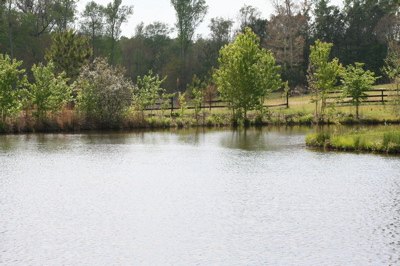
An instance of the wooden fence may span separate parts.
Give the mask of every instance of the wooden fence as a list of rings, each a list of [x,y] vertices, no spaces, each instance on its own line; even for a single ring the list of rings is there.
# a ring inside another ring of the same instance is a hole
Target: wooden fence
[[[211,111],[213,109],[229,108],[230,106],[229,102],[224,101],[220,99],[216,99],[212,100],[207,100],[203,101],[199,107],[201,108],[199,109],[207,109]],[[276,104],[266,105],[264,105],[264,107],[271,108],[276,108],[280,107],[289,108],[289,95],[290,94],[286,93],[284,102]],[[174,110],[178,110],[181,108],[177,99],[177,98],[173,97],[169,99],[168,110],[172,111],[171,112],[171,114]],[[157,102],[154,106],[151,106],[145,109],[148,111],[162,110],[162,104],[161,102]],[[185,109],[195,109],[196,107],[190,100],[188,104]],[[168,109],[164,107],[166,111]]]
[[[367,91],[367,97],[361,100],[361,104],[364,105],[390,104],[395,102],[396,97],[399,97],[398,92],[393,90],[381,88],[379,89],[374,89]],[[327,102],[329,104],[334,104],[338,107],[342,107],[352,105],[351,97],[343,97],[343,91],[333,91],[328,93]]]
[[[391,104],[395,102],[397,96],[400,100],[400,95],[397,91],[388,89],[381,88],[379,89],[373,89],[368,91],[367,94],[368,96],[361,101],[361,105]],[[343,91],[332,91],[328,93],[327,102],[329,104],[333,104],[338,107],[343,107],[352,105],[351,97],[343,97]],[[210,110],[217,109],[228,108],[230,107],[229,103],[220,99],[215,99],[211,100],[207,100],[203,101],[200,107],[202,109],[206,109]],[[289,108],[290,98],[289,93],[285,93],[284,100],[283,98],[282,103],[273,104],[269,105],[264,105],[264,107],[271,108]],[[172,114],[172,111],[180,109],[178,98],[174,97],[169,99],[168,108],[163,108],[170,110]],[[162,110],[161,103],[162,102],[158,102],[153,106],[146,108],[147,111]],[[187,109],[194,109],[196,108],[191,101],[188,101]]]

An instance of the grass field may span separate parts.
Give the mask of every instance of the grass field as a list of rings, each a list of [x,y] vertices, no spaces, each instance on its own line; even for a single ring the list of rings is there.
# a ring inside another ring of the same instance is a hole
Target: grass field
[[[396,121],[400,119],[399,111],[400,107],[396,107],[393,103],[384,103],[386,104],[376,103],[372,104],[370,103],[365,105],[360,106],[360,116],[361,120],[391,121]],[[307,115],[313,115],[315,112],[315,105],[311,100],[311,95],[305,95],[301,96],[289,97],[289,108],[271,108],[272,111],[278,113],[286,115],[294,115],[298,114]],[[353,117],[355,114],[355,106],[343,106],[333,104],[325,110],[328,117],[335,118]],[[285,96],[280,93],[273,93],[267,103],[267,105],[273,105],[283,103],[286,101]],[[394,91],[390,92],[385,92],[385,95],[390,95],[390,97],[385,96],[385,100],[388,99],[393,100],[396,93],[394,89],[396,85],[390,84],[378,85],[373,89],[390,89]],[[380,95],[380,92],[369,92],[370,95]],[[381,96],[372,98],[379,100]]]

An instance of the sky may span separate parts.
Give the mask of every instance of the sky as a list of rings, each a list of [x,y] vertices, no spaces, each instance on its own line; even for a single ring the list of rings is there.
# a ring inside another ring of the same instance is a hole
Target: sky
[[[160,21],[168,24],[174,28],[176,19],[175,12],[169,0],[123,0],[122,5],[133,5],[134,12],[127,23],[123,24],[122,29],[122,36],[131,37],[134,35],[136,26],[143,21],[146,25],[156,21]],[[273,12],[273,8],[270,0],[206,0],[208,7],[208,12],[203,22],[196,31],[196,35],[200,34],[205,37],[209,35],[209,31],[208,26],[210,22],[211,18],[218,17],[228,18],[236,21],[240,8],[246,4],[257,8],[261,11],[262,17],[268,18]],[[90,0],[80,0],[78,3],[78,10],[81,12]],[[110,0],[98,0],[94,2],[104,5],[112,1]],[[337,3],[341,0],[333,0],[332,3]]]

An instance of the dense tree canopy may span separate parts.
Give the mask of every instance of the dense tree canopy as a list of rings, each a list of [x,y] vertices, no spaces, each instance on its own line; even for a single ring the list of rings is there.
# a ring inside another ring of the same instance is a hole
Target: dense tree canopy
[[[331,0],[272,0],[275,9],[270,17],[263,17],[261,10],[249,5],[243,6],[237,13],[237,26],[228,18],[215,18],[203,22],[210,25],[210,36],[196,36],[196,31],[203,20],[208,9],[206,0],[170,0],[171,6],[176,12],[176,25],[168,25],[160,21],[140,25],[135,35],[128,37],[121,36],[121,26],[132,14],[133,9],[120,0],[110,0],[108,4],[103,5],[94,1],[88,2],[82,12],[78,13],[76,0],[51,0],[41,1],[5,0],[0,2],[0,52],[23,61],[23,66],[27,71],[28,77],[32,78],[31,68],[33,64],[44,63],[46,52],[55,41],[52,37],[57,33],[61,34],[68,30],[75,29],[78,35],[88,36],[93,53],[91,60],[99,56],[107,58],[114,65],[120,65],[124,67],[128,76],[135,82],[137,77],[145,75],[150,70],[159,75],[168,77],[162,86],[171,91],[184,90],[195,74],[202,80],[209,79],[217,63],[219,48],[232,41],[233,37],[248,27],[260,38],[261,46],[271,50],[282,69],[282,78],[288,81],[291,89],[298,87],[308,88],[306,76],[309,63],[310,46],[317,40],[332,43],[331,56],[337,58],[345,65],[361,62],[365,63],[365,68],[386,77],[383,69],[390,42],[399,44],[400,36],[399,2],[395,0],[343,0],[342,5],[335,5]],[[141,14],[133,15],[139,19]],[[381,78],[381,83],[388,80]],[[52,59],[56,65],[58,60]]]

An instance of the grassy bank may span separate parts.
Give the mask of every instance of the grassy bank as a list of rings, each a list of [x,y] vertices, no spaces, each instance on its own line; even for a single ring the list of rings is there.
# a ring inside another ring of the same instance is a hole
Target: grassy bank
[[[167,109],[140,112],[133,110],[129,110],[120,121],[110,124],[97,123],[82,116],[75,110],[65,110],[54,116],[50,116],[42,121],[37,121],[32,114],[32,110],[22,112],[19,117],[12,118],[0,124],[0,133],[45,132],[76,132],[90,130],[102,130],[107,129],[116,130],[170,128],[209,127],[229,127],[235,124],[232,117],[232,112],[226,108],[218,108],[212,109],[204,108],[196,115],[193,109],[171,111]],[[314,115],[314,105],[311,101],[311,95],[290,97],[289,108],[281,107],[269,108],[261,112],[253,111],[248,113],[248,121],[240,121],[245,125],[258,126],[275,125],[273,126],[320,125],[334,124],[339,125],[375,125],[400,124],[400,106],[388,104],[366,105],[360,107],[360,116],[358,120],[355,116],[355,107],[349,106],[330,106],[324,115],[317,118]],[[286,101],[286,94],[278,92],[271,94],[265,105],[279,105]]]
[[[46,132],[77,132],[81,131],[111,129],[117,130],[136,129],[171,128],[210,127],[230,127],[235,124],[232,118],[232,113],[227,109],[215,109],[213,110],[203,110],[196,116],[192,110],[188,110],[183,114],[176,112],[171,113],[167,112],[161,113],[160,111],[146,112],[143,114],[136,112],[130,112],[125,115],[123,119],[112,124],[103,124],[88,120],[81,116],[73,110],[64,110],[60,115],[46,118],[45,120],[37,121],[34,117],[24,114],[14,119],[6,121],[6,123],[0,123],[0,133]],[[320,118],[316,119],[311,111],[295,109],[295,108],[283,109],[269,109],[262,113],[258,112],[250,112],[247,121],[242,121],[242,125],[257,126],[266,126],[271,125],[275,126],[316,125],[327,125],[331,124],[342,125],[359,125],[400,124],[400,118],[392,114],[392,107],[384,106],[370,106],[365,108],[371,111],[368,115],[363,115],[360,119],[356,119],[351,113],[344,110],[334,110]]]
[[[372,152],[392,154],[400,154],[400,130],[393,131],[391,128],[384,129],[352,131],[347,133],[330,133],[326,132],[314,133],[307,135],[306,140],[306,146],[321,148],[328,150],[350,151],[363,152]]]

